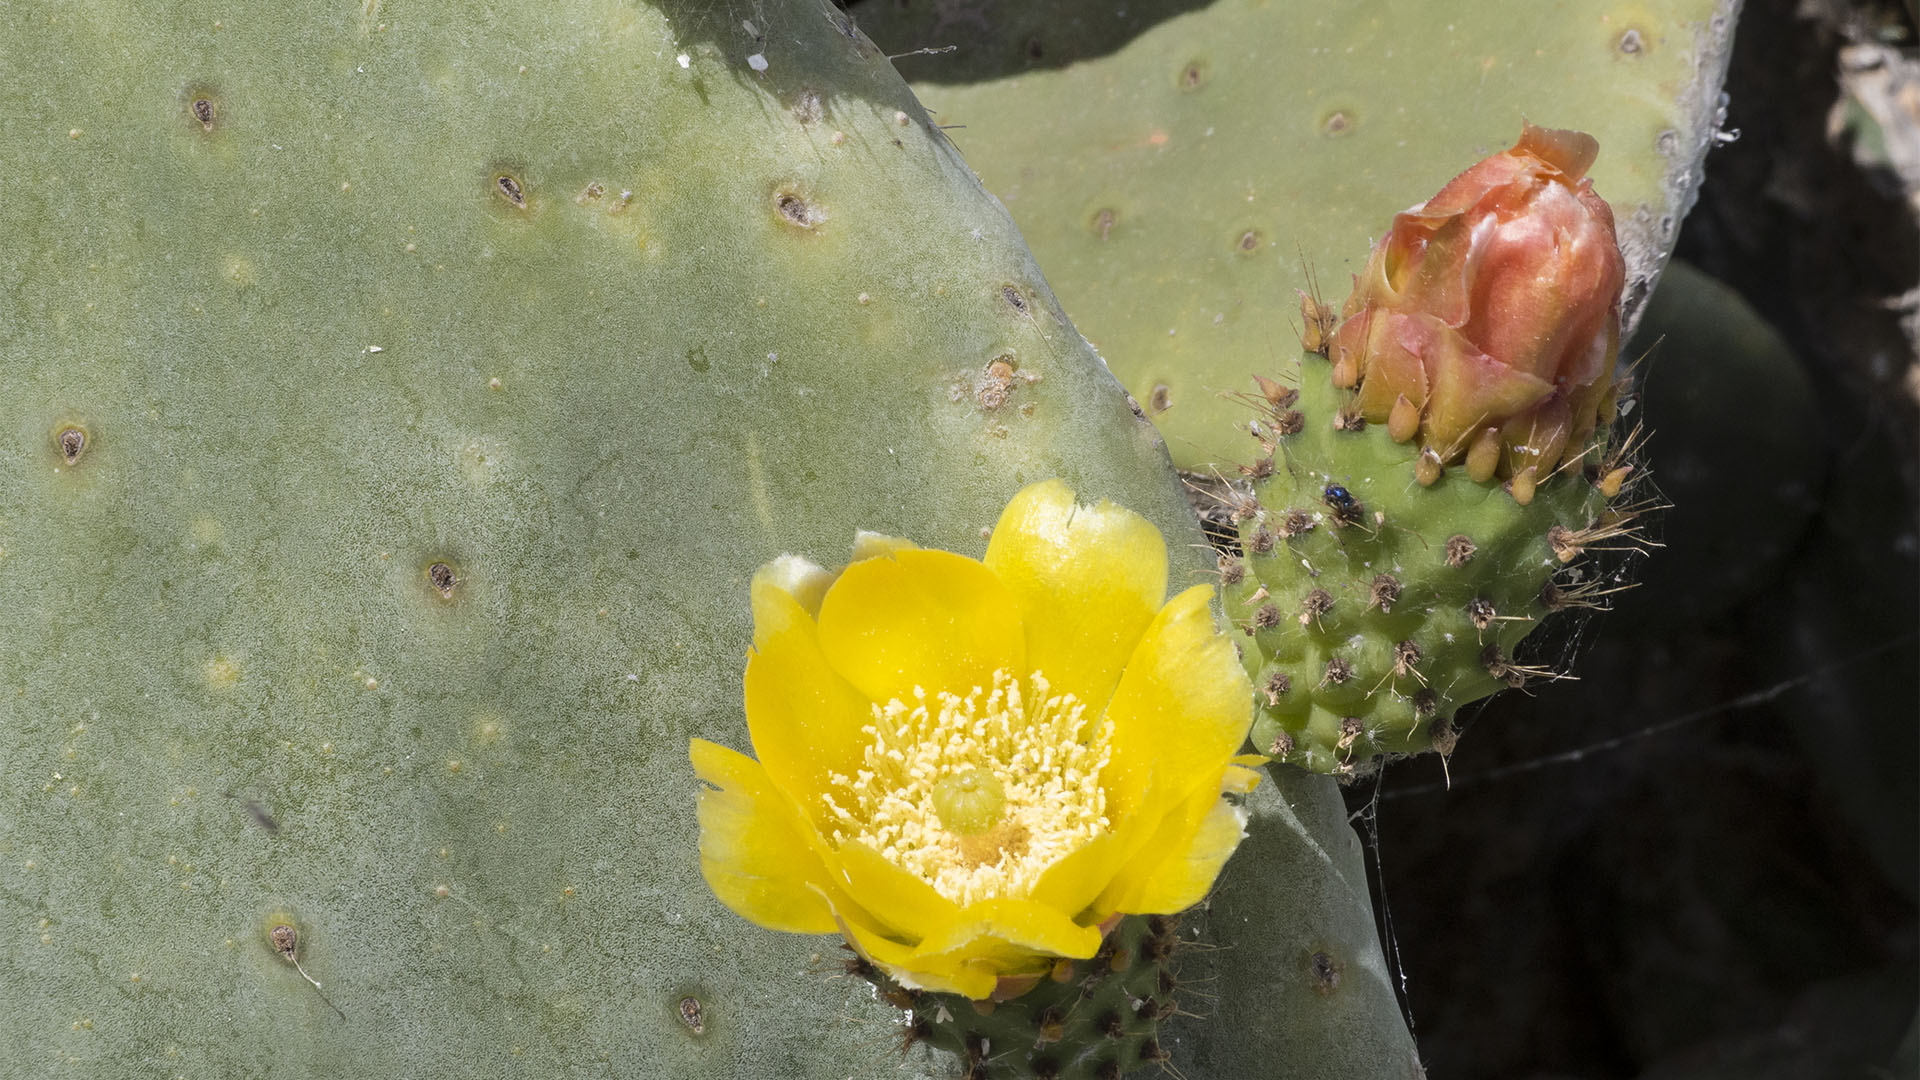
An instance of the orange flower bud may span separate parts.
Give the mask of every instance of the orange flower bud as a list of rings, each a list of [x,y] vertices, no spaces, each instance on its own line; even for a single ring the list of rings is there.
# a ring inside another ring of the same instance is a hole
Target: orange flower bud
[[[1335,385],[1358,388],[1357,405],[1368,422],[1387,423],[1395,440],[1419,439],[1443,465],[1466,459],[1473,479],[1519,478],[1526,490],[1588,444],[1610,387],[1619,338],[1619,308],[1624,272],[1610,208],[1584,177],[1599,148],[1588,134],[1526,126],[1517,144],[1456,176],[1429,201],[1396,216],[1390,232],[1376,245],[1343,310],[1346,314],[1332,340]]]

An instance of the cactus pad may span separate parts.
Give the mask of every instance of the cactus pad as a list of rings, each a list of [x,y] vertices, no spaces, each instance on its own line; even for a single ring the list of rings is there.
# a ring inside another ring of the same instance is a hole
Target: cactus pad
[[[893,1077],[950,1073],[942,1055],[897,1052],[893,1010],[821,957],[829,942],[762,933],[723,909],[700,880],[688,738],[745,742],[740,702],[751,569],[781,552],[841,546],[861,526],[966,548],[1024,481],[1052,476],[1140,510],[1171,536],[1200,541],[1157,440],[1059,311],[1013,228],[873,47],[828,3],[363,3],[0,5],[0,152],[8,175],[0,295],[0,1074],[270,1080],[359,1076]],[[1294,918],[1378,960],[1352,839],[1326,783],[1296,791],[1319,815],[1271,830],[1299,843],[1247,868],[1318,901]],[[1369,1044],[1412,1054],[1388,986],[1354,995]],[[1303,1070],[1332,1055],[1328,1026],[1295,1031]],[[1222,1045],[1220,1076],[1249,1075]]]

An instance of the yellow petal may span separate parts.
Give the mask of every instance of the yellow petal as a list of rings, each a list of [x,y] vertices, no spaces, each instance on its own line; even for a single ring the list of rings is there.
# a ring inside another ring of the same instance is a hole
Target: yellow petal
[[[1209,606],[1212,587],[1201,585],[1183,591],[1162,609],[1130,658],[1106,712],[1114,725],[1111,760],[1105,775],[1113,818],[1140,811],[1149,786],[1169,806],[1186,798],[1198,784],[1207,784],[1216,792],[1223,767],[1241,747],[1251,720],[1252,687],[1229,639],[1217,633]]]
[[[1073,917],[1081,925],[1096,925],[1118,910],[1101,903],[1125,868],[1143,857],[1143,849],[1156,840],[1173,800],[1157,799],[1151,787],[1141,802],[1160,811],[1138,812],[1119,817],[1111,830],[1099,835],[1046,869],[1029,895],[1031,899]],[[1228,773],[1250,772],[1229,766]]]
[[[1050,970],[1058,958],[1018,947],[993,938],[980,938],[962,949],[938,956],[910,958],[903,967],[916,979],[974,983],[984,975],[995,980],[988,993],[997,995],[1003,986],[1001,979],[1025,977],[1033,981]]]
[[[1199,903],[1207,895],[1222,866],[1244,837],[1245,812],[1204,788],[1175,813],[1169,815],[1151,843],[1117,875],[1109,893],[1102,896],[1095,907],[1137,914],[1171,914]]]
[[[1117,872],[1127,847],[1125,838],[1110,832],[1101,834],[1062,858],[1044,871],[1029,896],[1033,901],[1074,918],[1076,922],[1087,923],[1099,921],[1079,918],[1107,887]],[[1125,831],[1136,819],[1123,819],[1116,831]]]
[[[978,1000],[987,998],[997,986],[998,975],[987,964],[916,963],[913,959],[913,947],[895,942],[835,908],[839,928],[848,942],[861,955],[906,987],[955,994]]]
[[[900,551],[915,549],[919,546],[907,539],[867,530],[857,530],[850,561],[856,562],[871,558],[889,557]]]
[[[700,739],[693,739],[689,753],[698,778],[714,787],[701,790],[698,800],[702,872],[716,896],[737,913],[764,928],[801,933],[832,933],[838,926],[818,887],[831,879],[801,833],[804,827],[790,801],[774,788],[758,762],[731,749]]]
[[[1024,898],[1001,897],[977,902],[965,908],[954,922],[923,940],[910,956],[915,963],[943,957],[946,963],[960,963],[987,958],[1013,961],[1013,967],[1003,967],[1000,974],[1010,974],[1036,966],[1023,960],[1042,957],[1090,958],[1098,949],[1102,937],[1097,927],[1081,926],[1060,911]]]
[[[1022,620],[1014,598],[989,569],[977,561],[944,550],[910,549],[896,552],[893,557],[868,559],[849,566],[825,597],[818,622],[820,646],[837,672],[872,701],[911,700],[913,687],[923,687],[930,695],[943,691],[964,695],[974,687],[991,687],[993,671],[1026,672]]]
[[[925,987],[940,984],[966,987],[965,996],[982,999],[994,991],[1002,976],[1037,975],[1049,970],[1058,957],[1087,958],[1097,953],[1103,935],[1096,926],[1079,926],[1052,909],[1026,899],[1001,898],[972,904],[954,925],[905,955],[882,944],[879,951],[887,955],[886,966]]]
[[[820,603],[836,575],[800,556],[783,554],[759,568],[754,575],[750,587],[750,594],[756,609],[755,645],[759,644],[760,628],[757,616],[760,596],[768,590],[776,590],[790,595],[810,617],[817,615]]]
[[[870,740],[861,729],[872,720],[870,703],[832,670],[820,648],[814,622],[795,596],[756,576],[752,593],[757,647],[749,660],[744,677],[746,715],[753,745],[772,780],[824,831],[829,820],[822,794],[830,790],[829,773],[852,775],[863,763],[863,753]]]
[[[1092,506],[1079,505],[1068,485],[1056,479],[1029,485],[1014,496],[994,529],[984,561],[1017,598],[1026,624],[1028,665],[1044,673],[1055,693],[1072,693],[1096,716],[1104,706],[1124,664],[1164,599],[1167,580],[1166,542],[1157,528],[1140,515],[1104,499]]]
[[[924,881],[889,861],[859,840],[849,839],[842,842],[831,858],[843,873],[846,891],[895,937],[917,941],[953,922],[961,913],[960,906],[939,893]]]
[[[1085,874],[1072,882],[1053,880],[1057,869],[1063,879],[1072,863],[1066,858],[1045,873],[1032,894],[1037,901],[1047,902],[1074,915],[1075,921],[1083,925],[1097,925],[1116,913],[1126,913],[1126,909],[1114,907],[1114,900],[1138,890],[1133,883],[1139,876],[1138,867],[1158,865],[1160,856],[1149,849],[1149,845],[1179,844],[1194,826],[1193,822],[1167,830],[1167,816],[1183,809],[1180,800],[1159,797],[1157,788],[1150,785],[1141,799],[1141,809],[1116,819],[1113,829],[1086,846],[1091,850],[1105,845],[1104,857],[1097,864],[1091,855],[1079,867]],[[1078,907],[1067,906],[1078,899]]]
[[[1272,757],[1261,754],[1244,754],[1233,757],[1232,764],[1223,774],[1222,791],[1238,795],[1245,795],[1257,787],[1262,777],[1259,768],[1272,762]]]

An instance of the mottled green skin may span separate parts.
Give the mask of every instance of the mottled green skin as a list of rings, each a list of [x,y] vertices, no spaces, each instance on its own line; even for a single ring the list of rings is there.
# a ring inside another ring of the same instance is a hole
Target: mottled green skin
[[[1582,129],[1600,140],[1594,186],[1615,208],[1628,269],[1628,326],[1670,249],[1701,179],[1738,0],[1497,0],[1467,4],[1408,0],[1329,0],[1308,5],[1260,0],[1136,0],[1120,7],[1104,0],[993,6],[973,20],[945,0],[876,1],[855,8],[868,31],[891,53],[955,43],[959,53],[910,58],[909,77],[989,186],[1008,206],[1070,314],[1165,433],[1176,465],[1200,471],[1239,463],[1241,415],[1226,397],[1283,354],[1297,324],[1296,295],[1314,276],[1336,306],[1393,214],[1425,199],[1472,162],[1512,145],[1525,118],[1541,126]],[[1085,21],[1115,33],[1146,27],[1112,53],[1063,68],[1047,67]]]
[[[752,569],[783,550],[831,561],[864,526],[971,553],[1017,487],[1048,475],[1139,509],[1168,531],[1178,578],[1200,580],[1199,539],[1159,443],[1054,304],[1016,233],[877,53],[822,3],[653,7],[590,0],[515,7],[351,4],[0,6],[0,543],[0,1077],[882,1077],[951,1075],[951,1060],[897,1051],[894,1011],[837,970],[832,940],[763,932],[718,905],[698,876],[689,737],[748,746],[740,704]],[[1271,818],[1276,854],[1237,862],[1219,890],[1378,959],[1357,849],[1328,781],[1291,785],[1314,816]],[[1296,1028],[1290,1067],[1311,1074],[1352,1042],[1411,1058],[1410,1042],[1384,983],[1352,997],[1366,1024]],[[1260,1070],[1209,1022],[1186,1030],[1187,1076],[1246,1077]],[[269,943],[274,925],[293,926],[310,984]],[[1005,356],[1024,377],[998,386],[982,372]],[[1214,928],[1229,957],[1244,925]]]
[[[1415,753],[1447,739],[1455,709],[1525,678],[1511,667],[1520,640],[1552,612],[1541,596],[1550,579],[1570,588],[1587,567],[1577,562],[1570,571],[1548,536],[1556,525],[1577,533],[1594,523],[1608,503],[1577,464],[1539,485],[1531,502],[1521,506],[1497,479],[1475,484],[1461,467],[1449,468],[1433,486],[1420,486],[1413,473],[1418,444],[1393,442],[1383,424],[1341,429],[1334,421],[1349,393],[1332,388],[1326,358],[1309,352],[1282,378],[1299,400],[1275,413],[1297,413],[1300,430],[1280,435],[1270,414],[1261,416],[1262,454],[1271,446],[1271,474],[1252,483],[1252,503],[1240,507],[1242,559],[1230,561],[1227,609],[1247,638],[1241,654],[1256,687],[1255,747],[1310,770],[1353,776],[1380,755]],[[1461,560],[1457,536],[1472,542],[1471,556]],[[1328,492],[1343,489],[1351,504]]]

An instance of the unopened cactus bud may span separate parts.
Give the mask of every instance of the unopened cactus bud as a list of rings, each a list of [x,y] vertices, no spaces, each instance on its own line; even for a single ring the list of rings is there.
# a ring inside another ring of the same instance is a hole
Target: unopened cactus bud
[[[1366,774],[1381,757],[1453,748],[1459,736],[1456,710],[1490,693],[1563,674],[1521,647],[1530,629],[1568,607],[1598,607],[1625,582],[1586,553],[1639,551],[1638,518],[1658,503],[1629,493],[1646,478],[1634,452],[1638,436],[1611,432],[1625,384],[1614,381],[1623,268],[1609,210],[1582,177],[1598,150],[1589,136],[1528,126],[1515,146],[1460,173],[1426,204],[1396,216],[1329,335],[1317,297],[1302,302],[1302,352],[1296,365],[1254,379],[1259,393],[1241,396],[1255,411],[1261,469],[1242,468],[1250,491],[1231,504],[1241,543],[1232,574],[1222,573],[1227,606],[1249,640],[1241,655],[1256,691],[1255,747],[1291,764],[1348,778]]]
[[[1437,481],[1442,468],[1463,461],[1472,479],[1509,478],[1516,498],[1527,502],[1536,483],[1586,446],[1606,397],[1619,344],[1619,309],[1624,270],[1611,211],[1584,176],[1599,150],[1594,139],[1582,133],[1528,126],[1515,145],[1456,176],[1427,202],[1397,215],[1389,233],[1377,243],[1343,310],[1346,316],[1332,336],[1333,383],[1357,390],[1357,406],[1367,422],[1385,424],[1394,442],[1422,441],[1420,481]]]

